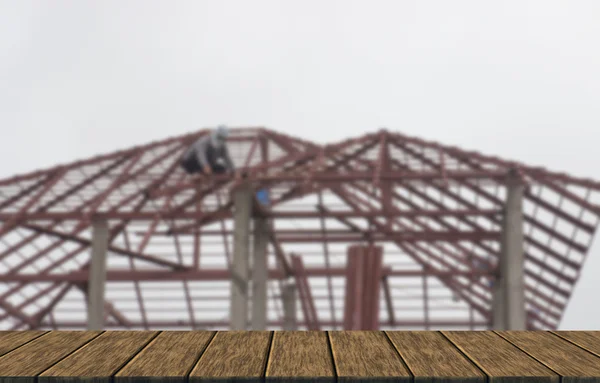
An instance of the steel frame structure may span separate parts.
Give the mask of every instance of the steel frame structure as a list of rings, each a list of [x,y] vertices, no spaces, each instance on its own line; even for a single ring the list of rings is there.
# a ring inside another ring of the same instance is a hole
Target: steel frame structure
[[[380,314],[365,319],[371,328],[434,328],[489,329],[492,315],[492,286],[498,262],[507,173],[515,172],[526,185],[523,214],[527,329],[557,329],[591,246],[600,215],[600,182],[576,177],[384,130],[326,146],[261,128],[234,128],[229,144],[236,165],[243,170],[244,177],[189,178],[178,166],[183,151],[207,130],[0,180],[0,329],[79,328],[86,327],[85,309],[92,239],[90,229],[95,219],[108,222],[108,269],[106,276],[105,327],[126,329],[203,329],[228,327],[226,289],[231,279],[233,190],[242,183],[268,190],[271,201],[268,207],[256,203],[253,213],[270,219],[268,328],[284,326],[280,301],[283,279],[296,278],[299,286],[299,328],[342,328],[349,323],[344,311],[345,279],[352,274],[346,260],[350,246],[360,244],[382,248],[380,271],[381,295],[372,285],[369,289],[380,303]]]

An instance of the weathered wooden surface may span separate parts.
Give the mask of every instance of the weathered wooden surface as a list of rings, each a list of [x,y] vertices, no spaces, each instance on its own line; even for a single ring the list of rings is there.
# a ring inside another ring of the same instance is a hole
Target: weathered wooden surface
[[[270,382],[454,382],[600,382],[600,332],[559,331],[555,332],[496,332],[424,331],[420,332],[374,331],[287,332],[279,331],[162,331],[139,331],[76,332],[66,331],[26,331],[22,332],[0,332],[0,382],[189,382],[223,382],[227,381]]]

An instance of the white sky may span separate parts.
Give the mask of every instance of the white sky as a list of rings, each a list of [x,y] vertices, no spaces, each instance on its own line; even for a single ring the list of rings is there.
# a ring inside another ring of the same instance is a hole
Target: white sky
[[[0,0],[0,178],[222,123],[233,125],[258,125],[323,143],[363,134],[383,126],[409,134],[599,180],[600,87],[600,2],[594,1],[244,1],[50,1]],[[562,323],[564,329],[597,329],[600,307],[596,304],[600,283],[596,276],[600,265],[600,246],[595,244]]]

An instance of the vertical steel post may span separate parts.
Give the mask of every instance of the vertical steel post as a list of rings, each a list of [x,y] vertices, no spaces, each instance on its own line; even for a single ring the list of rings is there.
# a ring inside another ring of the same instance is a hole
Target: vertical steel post
[[[284,316],[283,321],[283,330],[288,331],[293,331],[297,330],[297,298],[296,285],[294,279],[290,279],[282,284],[282,295]]]
[[[511,172],[507,180],[507,193],[501,243],[501,250],[497,273],[497,278],[494,285],[493,326],[495,330],[526,330],[526,323],[524,271],[524,250],[523,245],[524,241],[523,226],[523,198],[525,186],[515,173]]]
[[[263,217],[257,217],[254,221],[253,261],[252,270],[252,330],[266,330],[267,322],[267,285],[268,277],[267,248],[269,232],[269,224],[267,218]]]
[[[233,192],[234,214],[234,248],[233,261],[231,266],[232,270],[230,315],[231,330],[246,330],[248,319],[248,290],[249,268],[249,249],[250,219],[252,208],[253,197],[249,185],[243,184]]]
[[[88,305],[87,309],[88,321],[88,330],[103,330],[104,322],[104,303],[108,248],[109,236],[108,223],[104,220],[95,220],[92,224],[92,240],[91,259],[89,272],[88,289]]]

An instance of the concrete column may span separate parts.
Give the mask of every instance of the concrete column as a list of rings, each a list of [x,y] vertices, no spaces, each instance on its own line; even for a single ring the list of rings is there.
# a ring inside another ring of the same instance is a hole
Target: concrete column
[[[88,290],[88,303],[87,308],[88,330],[103,330],[104,322],[104,312],[105,290],[107,261],[109,234],[108,225],[105,220],[97,220],[92,223],[92,238],[91,259],[89,271]]]
[[[296,305],[296,295],[297,297],[295,280],[291,279],[282,284],[282,297],[283,303],[284,319],[283,330],[288,331],[293,331],[297,330]]]
[[[493,287],[494,296],[493,305],[493,328],[497,330],[526,330],[524,267],[523,203],[524,184],[512,173],[507,180],[507,193],[501,241],[501,249],[496,280]]]
[[[231,330],[246,330],[248,319],[248,290],[249,268],[249,249],[250,219],[252,208],[253,197],[251,193],[251,189],[244,184],[233,192],[234,214],[234,249],[232,267],[231,300],[230,311]]]
[[[252,330],[266,330],[267,322],[267,283],[268,279],[267,256],[267,250],[269,230],[268,219],[261,217],[257,217],[254,221],[254,228],[252,278]]]

